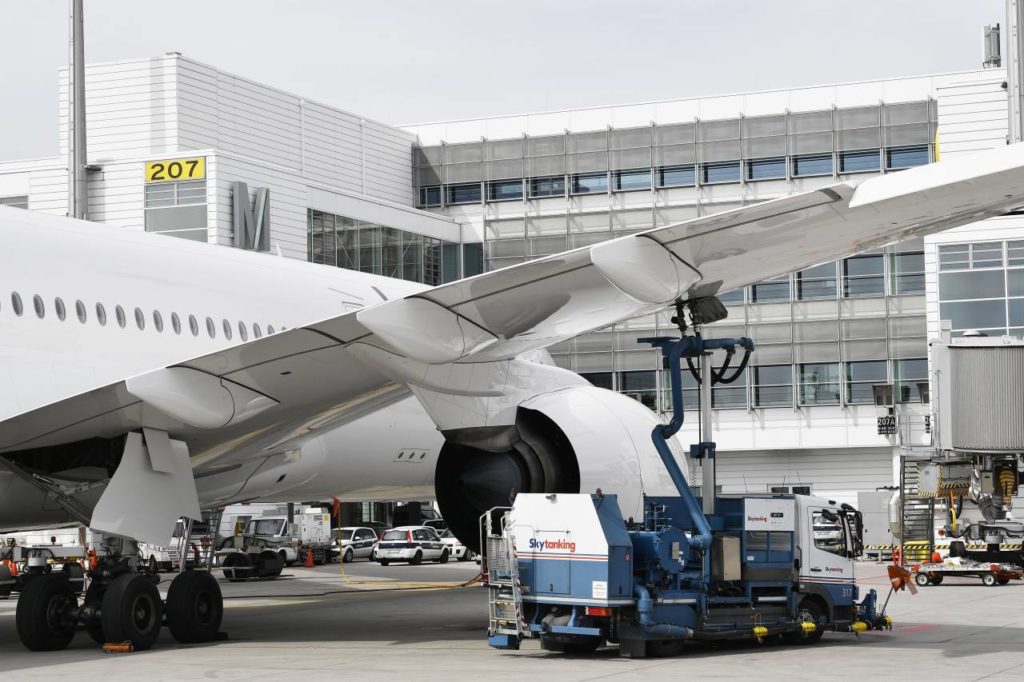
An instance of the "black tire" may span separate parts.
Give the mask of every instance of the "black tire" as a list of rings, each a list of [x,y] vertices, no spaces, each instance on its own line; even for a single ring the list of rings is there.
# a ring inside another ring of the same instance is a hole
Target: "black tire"
[[[818,625],[813,633],[805,634],[800,631],[783,633],[783,641],[789,644],[808,645],[817,643],[821,639],[823,632],[821,626],[824,613],[821,606],[815,600],[804,598],[798,606],[796,621],[801,622],[813,622]]]
[[[347,548],[344,552],[342,556],[342,563],[350,563],[353,559],[353,553],[351,548]]]
[[[465,561],[470,561],[472,558],[471,551],[467,548],[461,557],[458,557],[458,561],[462,562]]]
[[[670,640],[651,640],[646,643],[646,652],[648,657],[657,658],[671,657],[679,655],[683,650],[685,644],[683,640],[679,639],[674,639]]]
[[[414,556],[408,563],[411,565],[418,565],[422,562],[423,556],[421,551],[417,550]]]
[[[995,586],[998,584],[998,580],[997,576],[993,573],[986,573],[982,575],[982,581],[983,585],[988,586]]]
[[[136,651],[148,650],[159,636],[163,613],[163,605],[157,588],[147,577],[137,574],[125,574],[114,579],[103,596],[101,618],[104,636],[107,642],[130,642]]]
[[[148,560],[147,566],[148,570],[151,574],[156,575],[159,573],[159,565],[155,557],[156,556],[151,555]]]
[[[37,576],[25,582],[17,603],[16,618],[16,626],[19,638],[25,647],[33,651],[52,651],[67,648],[75,633],[75,626],[66,616],[68,610],[77,607],[77,600],[69,582],[63,574],[52,574]]]
[[[166,606],[167,626],[175,640],[181,643],[209,642],[215,640],[219,632],[223,614],[223,598],[217,581],[209,572],[190,570],[178,575],[172,582],[168,591]]]
[[[11,575],[10,569],[8,566],[0,564],[0,583],[6,583],[4,584],[0,584],[0,599],[7,599],[13,591],[14,586],[14,582],[8,582],[14,580]]]
[[[105,592],[105,586],[97,582],[92,582],[84,594],[83,605],[88,605],[95,604],[99,607],[102,603],[102,599]],[[107,642],[103,632],[102,623],[98,620],[85,624],[85,629],[90,638],[96,643],[101,645]]]
[[[582,656],[591,655],[600,647],[602,640],[596,637],[587,637],[574,641],[564,643],[563,648],[564,653],[568,655]]]
[[[997,577],[997,581],[999,585],[1004,585],[1009,583],[1011,578],[1007,577]]]
[[[231,568],[247,566],[251,565],[247,555],[239,553],[227,555],[221,562],[221,568]],[[236,577],[229,577],[226,571],[224,575],[232,582],[242,582],[246,580],[250,573],[249,571],[244,574],[232,570],[231,575]]]
[[[449,553],[448,549],[443,549],[441,555],[438,560],[438,564],[444,564],[448,562],[449,558]]]
[[[940,585],[943,581],[944,575],[939,574],[932,575],[930,580],[932,585]]]
[[[286,552],[284,550],[280,550],[278,553],[283,565],[289,565]]]
[[[928,574],[923,572],[917,573],[914,577],[914,582],[919,586],[927,586],[932,582],[929,578]]]
[[[378,563],[382,566],[388,566],[389,564],[389,559],[385,559],[381,558],[383,559],[378,559]]]

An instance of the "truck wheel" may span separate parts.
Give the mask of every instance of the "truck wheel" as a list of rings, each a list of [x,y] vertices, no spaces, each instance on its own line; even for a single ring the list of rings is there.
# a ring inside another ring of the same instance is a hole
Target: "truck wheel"
[[[994,586],[998,584],[998,579],[994,573],[985,573],[982,577],[982,581],[985,586]]]
[[[178,575],[172,582],[167,594],[166,611],[167,625],[173,637],[180,643],[212,642],[218,635],[223,615],[223,598],[217,581],[209,572],[190,570]]]
[[[419,565],[422,561],[423,556],[421,551],[418,549],[414,556],[409,562],[410,565]]]
[[[932,585],[940,585],[943,581],[944,576],[941,574],[933,574],[930,579]]]
[[[917,573],[914,578],[915,583],[919,586],[925,586],[929,585],[931,581],[926,573]]]
[[[285,551],[281,549],[278,553],[283,564],[286,565],[290,565],[288,561],[287,560],[287,555]]]
[[[797,610],[796,619],[797,622],[813,622],[818,626],[813,633],[805,634],[799,631],[784,633],[783,638],[786,643],[791,644],[809,645],[816,643],[820,640],[823,633],[821,627],[821,623],[823,619],[823,611],[820,605],[814,600],[805,598],[800,603]]]
[[[448,562],[449,558],[449,553],[447,549],[443,549],[441,555],[438,560],[438,564],[444,564]]]
[[[1009,583],[1011,578],[1007,577],[999,577],[998,576],[997,581],[999,585],[1004,585]]]
[[[19,597],[16,610],[16,626],[19,638],[25,647],[33,651],[52,651],[66,648],[73,638],[75,631],[75,624],[66,616],[69,610],[77,607],[77,600],[68,580],[62,574],[50,574],[35,577],[25,582]]]
[[[148,650],[159,636],[163,613],[163,604],[156,586],[145,576],[138,574],[124,574],[115,579],[109,586],[103,596],[101,618],[105,639],[109,642],[121,642],[130,641],[136,651]]]
[[[565,643],[563,650],[565,654],[578,656],[591,655],[600,647],[602,640],[596,637],[582,637],[575,641]]]
[[[646,652],[648,657],[656,658],[663,657],[672,657],[678,655],[683,651],[684,645],[684,641],[680,639],[674,639],[672,640],[651,640],[646,643]]]
[[[342,557],[342,563],[350,563],[353,558],[353,553],[351,549],[346,549]]]

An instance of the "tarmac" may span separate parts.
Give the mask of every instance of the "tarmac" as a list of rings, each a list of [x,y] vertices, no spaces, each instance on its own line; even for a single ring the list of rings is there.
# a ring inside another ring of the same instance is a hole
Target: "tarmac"
[[[311,568],[291,567],[276,581],[221,583],[225,598],[224,630],[230,639],[206,645],[178,645],[165,631],[151,651],[106,655],[82,632],[65,651],[42,653],[27,652],[17,640],[14,619],[16,600],[0,601],[0,672],[15,680],[67,677],[88,680],[281,679],[428,680],[463,678],[492,680],[557,679],[561,681],[694,679],[745,680],[860,680],[884,677],[999,681],[1024,679],[1024,581],[986,588],[975,578],[948,578],[939,586],[922,587],[916,596],[902,591],[891,598],[888,612],[895,620],[894,630],[860,635],[829,633],[815,646],[749,643],[709,646],[689,645],[680,657],[638,660],[620,658],[613,645],[588,657],[574,657],[542,651],[536,641],[526,641],[520,651],[497,651],[486,646],[486,593],[479,585],[456,588],[443,587],[472,579],[479,568],[473,563],[382,567],[365,561],[344,565],[349,580],[342,579],[340,564]],[[876,588],[884,599],[889,586],[883,565],[865,562],[858,565],[858,580],[863,589]],[[439,586],[434,589],[412,589],[425,581]],[[173,576],[164,573],[164,590]]]

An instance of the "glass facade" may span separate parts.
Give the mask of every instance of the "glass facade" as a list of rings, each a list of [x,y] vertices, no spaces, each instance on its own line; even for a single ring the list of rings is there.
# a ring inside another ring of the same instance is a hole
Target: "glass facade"
[[[0,197],[0,206],[7,206],[9,207],[27,209],[28,207],[28,195],[18,195],[16,196],[12,196]]]
[[[822,186],[846,173],[883,173],[929,162],[933,157],[937,106],[930,101],[750,117],[444,145],[421,149],[416,173],[431,186],[478,184],[487,202],[502,200],[489,188],[523,183],[522,207],[483,208],[485,269],[495,269],[652,228],[683,222],[760,200],[767,183],[777,182],[783,193]],[[729,318],[707,328],[708,336],[754,338],[757,348],[750,365],[735,384],[713,388],[714,409],[798,409],[866,403],[873,383],[899,383],[907,402],[920,401],[914,378],[927,354],[923,242],[916,239],[718,294],[729,310]],[[625,393],[664,412],[669,406],[668,381],[657,352],[636,343],[638,337],[677,333],[666,315],[658,314],[576,337],[549,349],[557,364],[579,373],[595,384]],[[684,398],[691,406],[697,398],[696,383],[684,373]]]
[[[953,336],[958,336],[968,330],[977,330],[992,336],[1007,334],[1024,338],[1024,241],[990,241],[984,242],[942,245],[938,247],[939,265],[938,286],[940,305],[939,317],[952,323]]]
[[[402,230],[310,209],[307,213],[308,223],[307,241],[308,261],[433,285],[460,279],[459,245]],[[468,244],[463,247],[467,274],[478,274],[482,266],[472,263],[480,254],[479,244]]]

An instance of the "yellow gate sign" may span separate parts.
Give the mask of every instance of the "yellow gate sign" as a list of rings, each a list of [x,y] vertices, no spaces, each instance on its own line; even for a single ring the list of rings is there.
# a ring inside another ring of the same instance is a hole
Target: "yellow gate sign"
[[[145,184],[205,179],[205,157],[191,158],[173,159],[147,162],[145,168]]]

